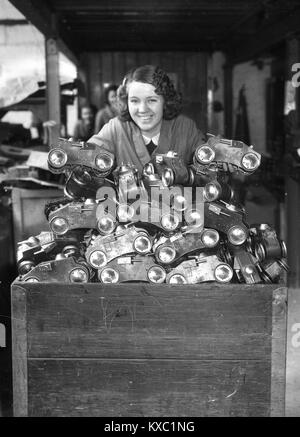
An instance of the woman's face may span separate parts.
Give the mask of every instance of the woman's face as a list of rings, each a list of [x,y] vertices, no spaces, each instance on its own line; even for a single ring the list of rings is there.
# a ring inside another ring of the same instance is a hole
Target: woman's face
[[[128,85],[128,107],[131,118],[146,135],[154,136],[159,133],[161,124],[163,117],[164,98],[162,96],[155,93],[155,87],[151,84],[134,81]]]
[[[117,96],[116,91],[112,90],[110,90],[107,97],[108,102],[110,106],[115,106],[117,101]]]

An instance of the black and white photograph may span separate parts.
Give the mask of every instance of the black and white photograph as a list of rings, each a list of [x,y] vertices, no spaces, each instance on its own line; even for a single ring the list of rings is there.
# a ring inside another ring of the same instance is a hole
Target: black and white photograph
[[[203,418],[300,417],[300,0],[0,0],[0,418],[101,418],[98,431],[131,435],[156,432],[201,432]]]

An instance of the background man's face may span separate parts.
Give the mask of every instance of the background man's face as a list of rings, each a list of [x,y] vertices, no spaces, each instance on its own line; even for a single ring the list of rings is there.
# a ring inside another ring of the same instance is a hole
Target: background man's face
[[[88,123],[91,123],[93,120],[93,113],[91,109],[89,108],[82,108],[81,115],[82,120]]]

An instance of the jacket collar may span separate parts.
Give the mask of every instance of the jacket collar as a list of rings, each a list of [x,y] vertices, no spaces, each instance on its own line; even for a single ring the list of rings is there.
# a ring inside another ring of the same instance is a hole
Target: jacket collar
[[[130,126],[132,130],[132,135],[136,153],[142,164],[143,165],[149,162],[151,158],[149,154],[142,135],[140,130],[136,124],[132,122],[129,122]],[[171,142],[170,140],[171,134],[172,120],[163,120],[162,122],[158,144],[158,146],[155,153],[166,153],[170,150],[171,146]]]

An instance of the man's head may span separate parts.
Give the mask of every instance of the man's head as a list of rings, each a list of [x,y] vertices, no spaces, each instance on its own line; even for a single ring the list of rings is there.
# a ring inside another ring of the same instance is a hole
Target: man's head
[[[93,122],[94,118],[94,111],[91,105],[86,105],[81,108],[81,118],[86,124],[90,124]]]

